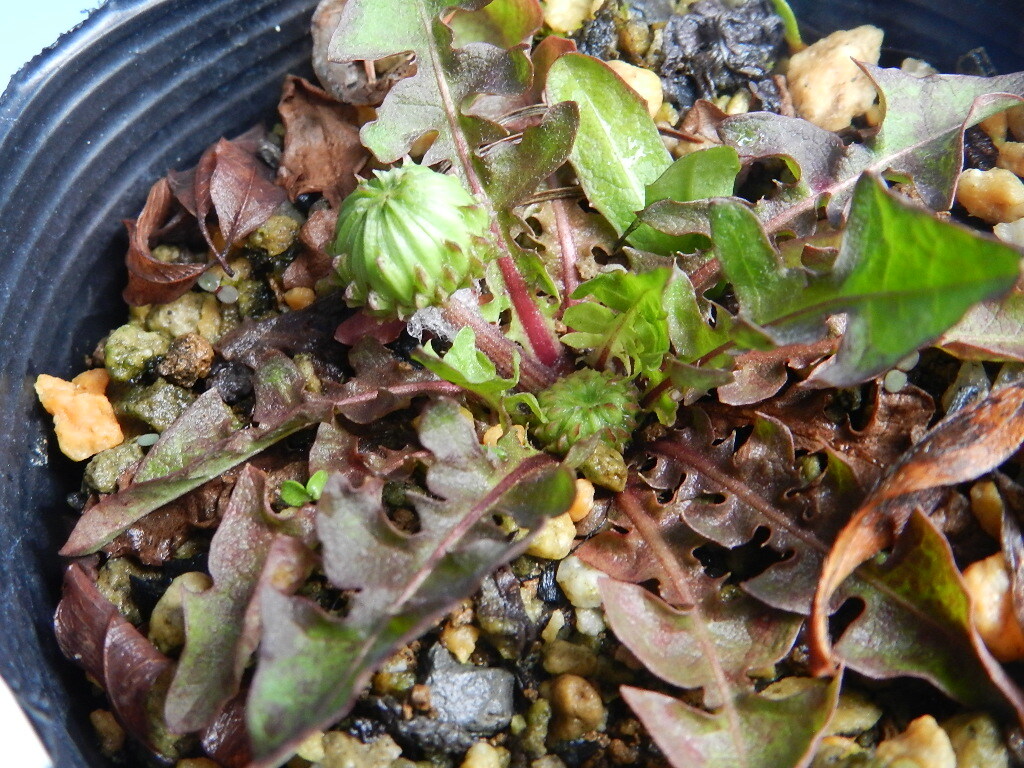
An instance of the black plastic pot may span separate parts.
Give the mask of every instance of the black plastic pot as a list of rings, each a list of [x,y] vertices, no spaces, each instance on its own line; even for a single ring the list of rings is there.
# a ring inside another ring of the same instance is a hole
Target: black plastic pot
[[[125,313],[118,296],[124,282],[122,260],[126,244],[120,220],[135,215],[151,183],[169,169],[188,166],[210,142],[272,116],[283,74],[308,70],[308,19],[316,0],[111,0],[85,23],[27,66],[0,99],[0,452],[3,484],[0,494],[0,670],[34,721],[58,768],[107,765],[95,751],[87,720],[88,696],[79,671],[61,658],[52,637],[52,614],[57,598],[61,566],[54,555],[71,527],[65,497],[77,487],[77,469],[52,449],[47,422],[35,401],[31,382],[42,372],[70,377],[82,367],[82,358]],[[914,54],[952,72],[961,54],[983,45],[998,71],[1024,70],[1024,6],[1017,0],[791,0],[810,35],[870,22],[886,28],[891,61]]]

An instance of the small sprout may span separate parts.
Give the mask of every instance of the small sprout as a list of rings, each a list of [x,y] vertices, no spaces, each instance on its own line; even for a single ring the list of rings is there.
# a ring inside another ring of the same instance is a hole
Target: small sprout
[[[365,306],[373,316],[405,318],[424,307],[441,303],[454,291],[467,286],[483,273],[483,260],[490,256],[489,219],[484,210],[458,179],[409,162],[405,166],[375,172],[375,177],[364,181],[342,203],[332,252],[339,257],[335,268],[345,288],[345,299],[350,306]]]
[[[328,478],[328,473],[324,470],[317,470],[309,479],[306,485],[306,490],[313,500],[319,500],[321,496]]]
[[[279,493],[281,500],[286,504],[292,507],[300,507],[311,502],[319,500],[328,478],[327,471],[319,470],[311,476],[305,485],[295,480],[288,480],[282,483]]]

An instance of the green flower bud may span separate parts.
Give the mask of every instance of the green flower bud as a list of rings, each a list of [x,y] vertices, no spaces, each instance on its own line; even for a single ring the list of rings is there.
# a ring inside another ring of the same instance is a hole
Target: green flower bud
[[[610,375],[591,369],[582,369],[564,377],[538,395],[538,402],[547,421],[534,429],[534,436],[549,450],[564,455],[575,444],[592,436],[598,436],[602,444],[616,453],[621,453],[636,427],[639,411],[637,390],[628,380],[614,378]]]
[[[482,274],[483,259],[490,256],[488,215],[457,178],[436,172],[426,167],[408,163],[401,167],[375,172],[375,177],[364,181],[342,202],[332,253],[339,257],[336,263],[337,274],[346,286],[345,297],[349,306],[365,306],[374,316],[406,318],[420,308],[442,302],[455,290],[465,287]]]

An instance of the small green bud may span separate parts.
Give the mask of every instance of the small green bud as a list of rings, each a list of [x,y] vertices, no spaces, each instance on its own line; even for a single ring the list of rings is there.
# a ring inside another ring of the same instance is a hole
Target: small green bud
[[[637,390],[628,380],[614,378],[610,375],[591,369],[582,369],[564,377],[538,395],[538,402],[547,421],[535,428],[534,435],[548,449],[563,455],[575,444],[592,436],[598,436],[601,443],[616,452],[621,453],[636,426],[639,411]]]
[[[482,274],[483,260],[490,255],[488,215],[457,178],[436,172],[426,167],[408,163],[403,166],[375,173],[375,177],[364,181],[342,203],[332,253],[338,256],[336,267],[339,277],[346,286],[345,297],[349,306],[365,306],[372,315],[407,317],[419,309],[442,302],[455,290],[465,287]]]

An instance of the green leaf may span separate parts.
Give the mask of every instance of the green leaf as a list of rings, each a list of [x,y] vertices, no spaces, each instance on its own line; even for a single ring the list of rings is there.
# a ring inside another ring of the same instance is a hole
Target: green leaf
[[[497,412],[503,412],[502,398],[518,381],[518,356],[515,362],[515,375],[509,379],[498,378],[494,363],[476,347],[476,335],[472,328],[464,327],[457,334],[450,349],[442,356],[436,355],[429,341],[422,352],[414,353],[414,358],[438,376],[475,394]]]
[[[482,42],[506,49],[519,45],[533,37],[543,22],[543,12],[537,0],[494,0],[476,11],[459,10],[454,13],[448,23],[454,34],[454,47],[461,48],[473,42]]]
[[[161,434],[160,438],[147,453],[133,479],[137,483],[156,479],[181,470],[200,457],[208,450],[210,445],[226,438],[231,434],[235,418],[230,408],[224,404],[215,388],[211,388],[193,402],[179,418]]]
[[[1011,289],[1019,274],[1020,254],[1014,248],[934,217],[929,212],[910,205],[889,194],[879,180],[866,176],[858,184],[833,278],[841,282],[834,298],[848,311],[847,328],[840,348],[832,364],[816,372],[814,379],[836,386],[848,386],[880,373],[922,345],[932,341],[956,323],[973,304]]]
[[[507,50],[487,43],[473,43],[453,50],[453,31],[440,19],[453,5],[465,11],[480,11],[488,0],[468,0],[454,5],[450,0],[348,0],[330,49],[332,58],[344,61],[370,60],[405,51],[416,53],[417,73],[394,84],[378,111],[378,119],[361,129],[362,142],[383,162],[394,162],[408,153],[417,139],[430,133],[437,136],[421,162],[428,166],[448,159],[488,212],[499,271],[518,320],[527,333],[531,350],[544,365],[558,364],[562,355],[549,320],[538,305],[537,295],[546,289],[543,269],[530,286],[519,271],[518,262],[538,263],[518,245],[512,232],[517,222],[508,205],[512,198],[526,196],[563,162],[574,130],[572,109],[555,106],[548,122],[532,132],[526,147],[541,151],[528,161],[518,148],[491,149],[499,159],[490,165],[476,153],[482,147],[509,136],[500,125],[469,113],[475,98],[483,94],[513,98],[526,92],[532,76],[530,61],[522,49]],[[519,163],[518,173],[503,172],[502,158],[507,157]]]
[[[720,357],[700,366],[687,364],[674,359],[669,359],[660,371],[650,377],[649,391],[666,378],[671,381],[672,389],[682,395],[681,401],[666,392],[652,408],[664,426],[674,426],[679,403],[690,405],[713,389],[728,384],[734,380],[734,357],[724,354]]]
[[[539,124],[526,129],[518,143],[502,142],[487,150],[478,162],[481,179],[496,209],[505,209],[521,203],[535,191],[539,179],[545,179],[561,167],[569,158],[579,124],[579,110],[573,102],[564,102],[550,107]]]
[[[645,204],[650,205],[658,201],[667,199],[679,202],[690,202],[705,199],[731,196],[741,167],[738,154],[733,147],[722,145],[690,153],[679,158],[654,182],[646,188]]]
[[[448,0],[354,0],[346,4],[339,27],[330,47],[331,58],[345,61],[378,59],[408,50],[416,55],[416,74],[395,83],[378,112],[378,118],[361,129],[362,142],[384,163],[392,163],[407,155],[418,138],[435,131],[438,136],[422,161],[429,166],[444,160],[455,160],[454,169],[465,178],[472,163],[471,154],[477,145],[503,137],[504,129],[484,119],[465,115],[461,108],[477,94],[515,95],[524,91],[529,84],[530,66],[524,51],[503,49],[486,43],[472,43],[460,49],[452,49],[453,31],[440,20],[443,13],[453,7],[474,12],[486,5],[486,0],[465,0],[459,4]]]
[[[286,480],[282,484],[279,490],[279,494],[282,500],[288,505],[294,507],[299,507],[313,500],[311,495],[307,491],[306,487],[294,480]]]
[[[270,588],[264,591],[262,611],[276,619],[265,628],[257,669],[251,688],[246,716],[259,767],[279,765],[309,733],[334,723],[347,712],[378,664],[441,618],[451,606],[472,593],[489,571],[525,550],[527,540],[512,542],[494,520],[494,515],[509,515],[523,527],[536,530],[545,518],[565,513],[575,496],[573,475],[543,456],[493,465],[477,440],[473,428],[454,401],[441,400],[424,411],[420,429],[421,442],[434,456],[427,472],[427,491],[413,498],[421,527],[414,535],[400,532],[387,520],[381,499],[383,481],[368,477],[361,485],[340,474],[329,481],[319,502],[317,528],[322,545],[324,570],[333,586],[354,592],[344,618],[331,617],[305,599],[285,596]]]
[[[642,99],[601,61],[581,54],[569,53],[560,57],[552,65],[547,76],[546,97],[550,103],[574,100],[580,107],[580,125],[570,159],[590,202],[612,225],[620,236],[627,230],[646,203],[648,186],[656,182],[673,162]],[[630,242],[644,250],[663,251],[672,249],[671,239],[642,226],[630,235]]]
[[[710,303],[697,297],[693,284],[686,273],[674,265],[671,278],[664,294],[664,306],[666,310],[669,335],[674,352],[680,359],[691,362],[727,343],[730,339],[722,323],[711,326],[712,315]]]
[[[800,272],[784,267],[778,253],[767,238],[756,216],[747,206],[732,200],[719,200],[711,203],[709,213],[714,251],[725,277],[731,282],[739,300],[741,314],[762,325],[777,319],[789,311],[805,293],[806,280]]]
[[[688,203],[700,200],[731,196],[741,167],[738,155],[733,147],[722,145],[691,153],[678,159],[646,190],[645,211],[656,203],[666,200],[676,203]],[[672,249],[683,252],[693,252],[708,248],[710,244],[705,236],[691,234],[675,238]],[[642,213],[637,221],[644,221],[645,217]]]
[[[910,177],[925,203],[934,210],[947,210],[952,202],[954,187],[961,168],[963,129],[1018,103],[1024,98],[1024,73],[988,78],[936,74],[921,79],[900,70],[861,65],[880,89],[885,115],[878,133],[864,143],[845,144],[836,134],[799,119],[757,112],[726,119],[718,130],[723,140],[737,149],[744,160],[771,157],[785,157],[798,180],[758,204],[758,213],[770,233],[791,229],[802,232],[814,226],[817,208],[826,202],[831,219],[839,219],[863,171]]]
[[[829,315],[847,311],[847,330],[836,357],[817,370],[812,378],[834,386],[850,386],[885,371],[907,355],[940,336],[978,302],[1010,289],[1018,276],[1020,255],[1014,248],[942,220],[888,192],[881,180],[866,175],[857,186],[839,254],[831,273],[813,278],[802,270],[785,267],[753,213],[740,202],[724,200],[712,201],[709,212],[716,255],[739,300],[742,315],[765,327],[778,342],[801,340],[823,332],[821,321]]]
[[[580,285],[573,294],[573,299],[594,298],[567,308],[562,319],[574,331],[562,337],[562,342],[575,349],[591,349],[595,367],[604,368],[611,359],[619,360],[629,375],[657,370],[669,348],[667,316],[662,300],[670,273],[666,267],[644,273],[634,273],[617,271],[603,274]]]

